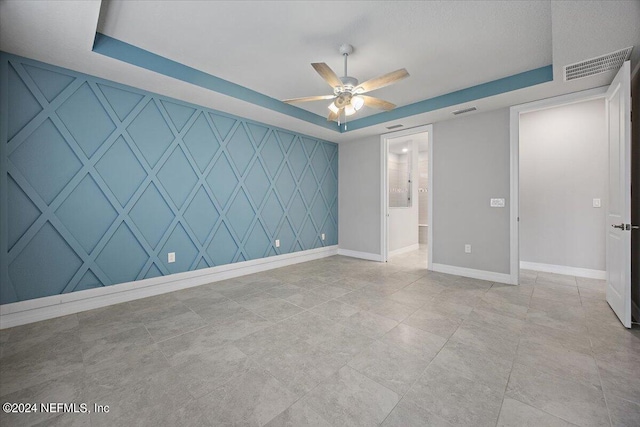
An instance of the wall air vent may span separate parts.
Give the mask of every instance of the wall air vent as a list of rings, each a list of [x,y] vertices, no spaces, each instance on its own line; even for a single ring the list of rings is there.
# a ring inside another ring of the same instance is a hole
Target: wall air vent
[[[633,47],[629,47],[611,53],[587,60],[565,66],[564,69],[564,76],[565,82],[603,73],[612,70],[618,70],[625,61],[629,59]]]
[[[472,111],[476,111],[478,109],[475,107],[469,107],[471,108],[467,108],[453,111],[452,114],[457,115],[470,112]]]
[[[398,124],[394,125],[386,127],[389,130],[391,130],[403,127],[403,125],[401,124]]]

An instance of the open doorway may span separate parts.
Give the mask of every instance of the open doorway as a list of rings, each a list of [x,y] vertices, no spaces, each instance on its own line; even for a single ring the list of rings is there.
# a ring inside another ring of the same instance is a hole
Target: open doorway
[[[392,257],[396,258],[403,257],[423,260],[426,268],[430,265],[430,248],[432,243],[431,230],[431,193],[432,159],[431,152],[432,126],[428,125],[403,131],[382,135],[381,142],[383,178],[381,193],[383,218],[381,222],[382,234],[383,262]]]
[[[630,65],[628,61],[623,64],[610,86],[511,107],[511,275],[510,282],[516,284],[533,280],[538,286],[540,277],[550,285],[577,287],[569,298],[582,305],[585,293],[596,291],[596,299],[605,300],[625,327],[630,328],[632,317],[637,318],[640,310],[632,304],[631,279],[631,231],[635,228],[631,221],[631,162]],[[536,269],[521,275],[521,267]],[[532,240],[537,240],[542,246],[531,245]],[[534,262],[524,258],[538,258]]]

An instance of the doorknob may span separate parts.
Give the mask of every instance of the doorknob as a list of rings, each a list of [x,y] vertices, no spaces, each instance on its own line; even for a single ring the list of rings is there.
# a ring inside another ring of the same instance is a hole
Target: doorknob
[[[621,223],[623,224],[616,225],[612,225],[613,228],[618,228],[622,230],[626,230],[629,231],[635,229],[640,229],[640,226],[628,224]]]

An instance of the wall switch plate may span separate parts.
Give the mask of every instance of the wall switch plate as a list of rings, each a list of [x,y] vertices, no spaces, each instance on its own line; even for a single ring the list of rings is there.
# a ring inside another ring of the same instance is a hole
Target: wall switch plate
[[[491,199],[490,200],[490,206],[493,207],[501,207],[499,208],[505,207],[505,199],[503,198],[493,198]]]
[[[594,198],[593,201],[593,207],[596,208],[600,208],[601,206],[601,199],[597,198]]]
[[[325,240],[325,235],[323,232],[321,235],[321,240],[325,241],[323,240]]]
[[[168,263],[174,263],[175,261],[175,252],[170,252],[172,253],[168,253]]]
[[[280,241],[281,240],[277,239],[275,241],[275,247],[278,248],[280,247]]]
[[[465,249],[465,253],[471,253],[471,245],[469,244],[465,244],[464,251]]]

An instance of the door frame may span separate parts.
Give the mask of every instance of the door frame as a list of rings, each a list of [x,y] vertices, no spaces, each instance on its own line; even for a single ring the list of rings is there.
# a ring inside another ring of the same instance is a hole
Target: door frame
[[[381,238],[380,242],[381,246],[381,262],[387,262],[388,258],[388,217],[389,213],[388,202],[388,150],[389,140],[414,135],[420,133],[428,132],[428,181],[427,185],[428,209],[427,215],[428,237],[427,249],[428,253],[427,265],[427,269],[431,270],[433,263],[433,202],[433,125],[429,124],[403,130],[387,133],[380,135],[380,158],[381,180],[380,184],[381,204],[380,232]]]
[[[608,86],[604,86],[588,90],[568,94],[523,104],[512,106],[510,109],[510,279],[510,283],[515,285],[519,284],[520,257],[519,252],[519,224],[518,222],[519,210],[519,127],[521,114],[598,99],[604,99]]]

